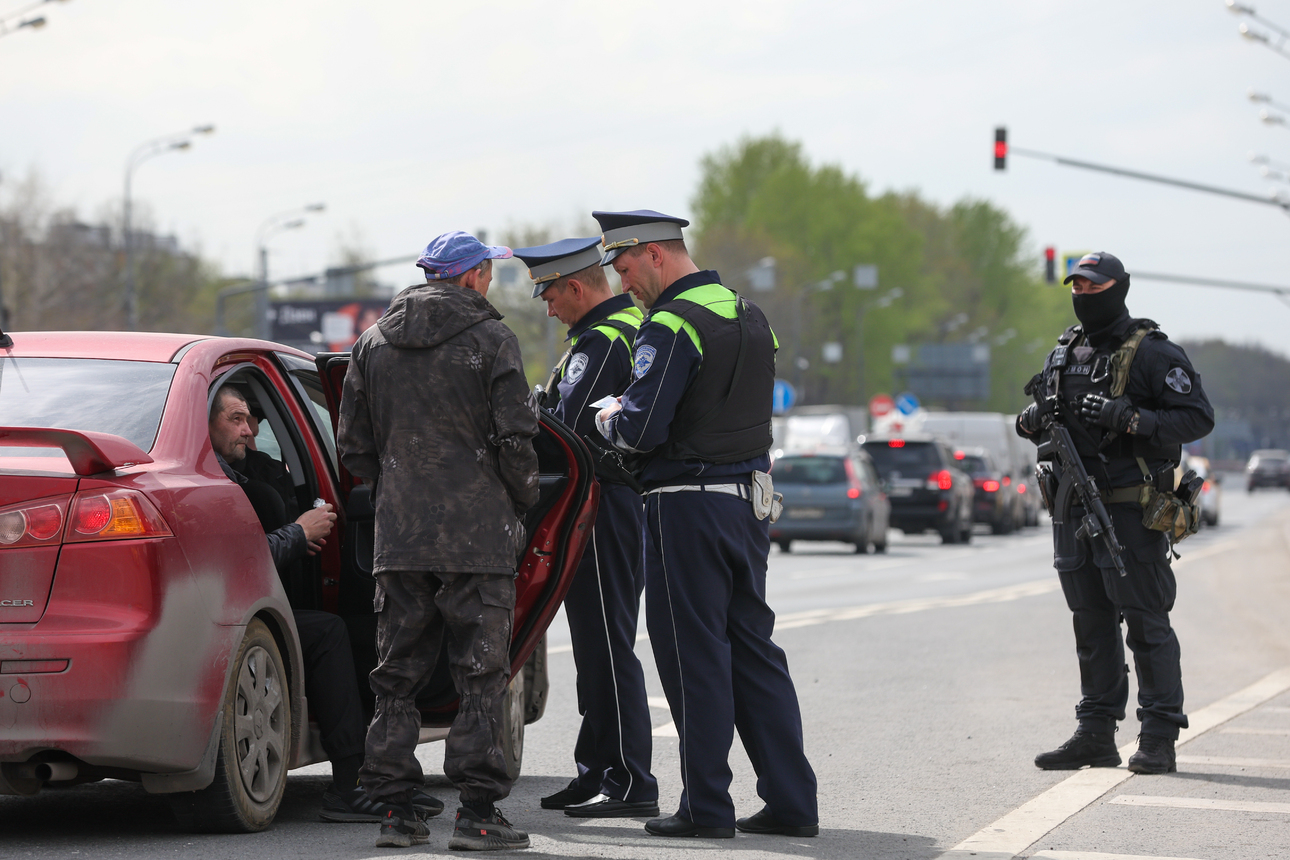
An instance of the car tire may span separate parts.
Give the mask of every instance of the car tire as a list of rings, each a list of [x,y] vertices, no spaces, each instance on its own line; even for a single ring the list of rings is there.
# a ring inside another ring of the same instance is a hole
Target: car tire
[[[204,832],[246,833],[264,830],[272,823],[284,794],[291,750],[291,703],[285,667],[276,641],[264,622],[252,618],[239,647],[222,707],[222,722],[213,783],[202,790],[168,795],[172,809],[184,828]]]
[[[888,546],[885,539],[881,542],[875,542],[873,545],[873,552],[879,554],[883,554],[887,552]]]
[[[943,544],[954,544],[958,542],[960,534],[956,527],[952,526],[950,528],[940,531],[941,540]]]
[[[968,544],[971,542],[973,534],[973,528],[970,522],[960,531],[959,538],[959,542],[963,544]]]
[[[525,673],[520,670],[508,686],[504,698],[502,733],[502,752],[508,777],[513,781],[519,778],[522,765],[526,709],[525,680]]]
[[[776,542],[781,552],[786,553],[791,553],[791,540],[781,540]]]

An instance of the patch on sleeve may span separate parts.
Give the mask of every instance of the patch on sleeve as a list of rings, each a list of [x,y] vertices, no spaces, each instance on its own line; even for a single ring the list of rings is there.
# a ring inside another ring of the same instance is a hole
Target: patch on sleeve
[[[1172,389],[1182,394],[1187,394],[1191,392],[1192,388],[1192,384],[1189,376],[1183,368],[1179,367],[1175,367],[1167,372],[1165,379],[1166,384]]]
[[[575,384],[580,380],[584,373],[588,364],[588,356],[584,353],[578,353],[570,359],[568,366],[564,375],[564,380],[570,384]]]
[[[634,376],[638,379],[644,376],[650,369],[656,357],[656,349],[652,346],[646,345],[642,345],[636,348],[634,363]]]

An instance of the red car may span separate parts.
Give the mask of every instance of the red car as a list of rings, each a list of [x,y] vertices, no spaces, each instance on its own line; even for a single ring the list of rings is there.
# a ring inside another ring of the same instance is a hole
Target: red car
[[[109,778],[138,780],[148,792],[168,794],[182,821],[206,830],[251,831],[266,828],[275,816],[289,769],[327,759],[307,718],[300,650],[291,607],[321,609],[339,614],[348,625],[360,679],[375,662],[372,562],[373,515],[366,491],[338,463],[334,440],[336,408],[348,354],[315,357],[271,342],[190,335],[77,332],[12,333],[11,346],[0,331],[0,794],[34,794],[47,784],[63,786]],[[544,633],[567,591],[594,519],[598,495],[590,456],[581,440],[551,416],[543,413],[538,447],[542,499],[528,517],[530,543],[520,563],[514,624],[507,755],[518,774],[524,725],[542,715],[546,692]],[[279,581],[260,522],[242,490],[222,473],[208,438],[208,410],[217,387],[236,382],[263,415],[256,447],[285,463],[303,510],[321,497],[339,514],[336,530],[297,582]],[[456,693],[442,663],[422,698],[422,741],[444,738],[457,709]],[[370,710],[372,693],[359,683]]]

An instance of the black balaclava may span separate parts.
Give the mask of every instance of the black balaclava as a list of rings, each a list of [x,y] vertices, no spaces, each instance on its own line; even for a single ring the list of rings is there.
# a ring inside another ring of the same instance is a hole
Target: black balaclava
[[[1125,300],[1130,284],[1128,274],[1112,286],[1097,293],[1083,294],[1072,294],[1074,313],[1083,325],[1086,334],[1091,335],[1106,329],[1128,313]]]

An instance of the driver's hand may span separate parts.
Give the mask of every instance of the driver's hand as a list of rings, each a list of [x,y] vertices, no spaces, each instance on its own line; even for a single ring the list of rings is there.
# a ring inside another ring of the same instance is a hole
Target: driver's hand
[[[303,513],[296,521],[304,530],[308,545],[309,554],[317,554],[325,543],[325,538],[332,530],[337,517],[330,504],[324,504]]]

